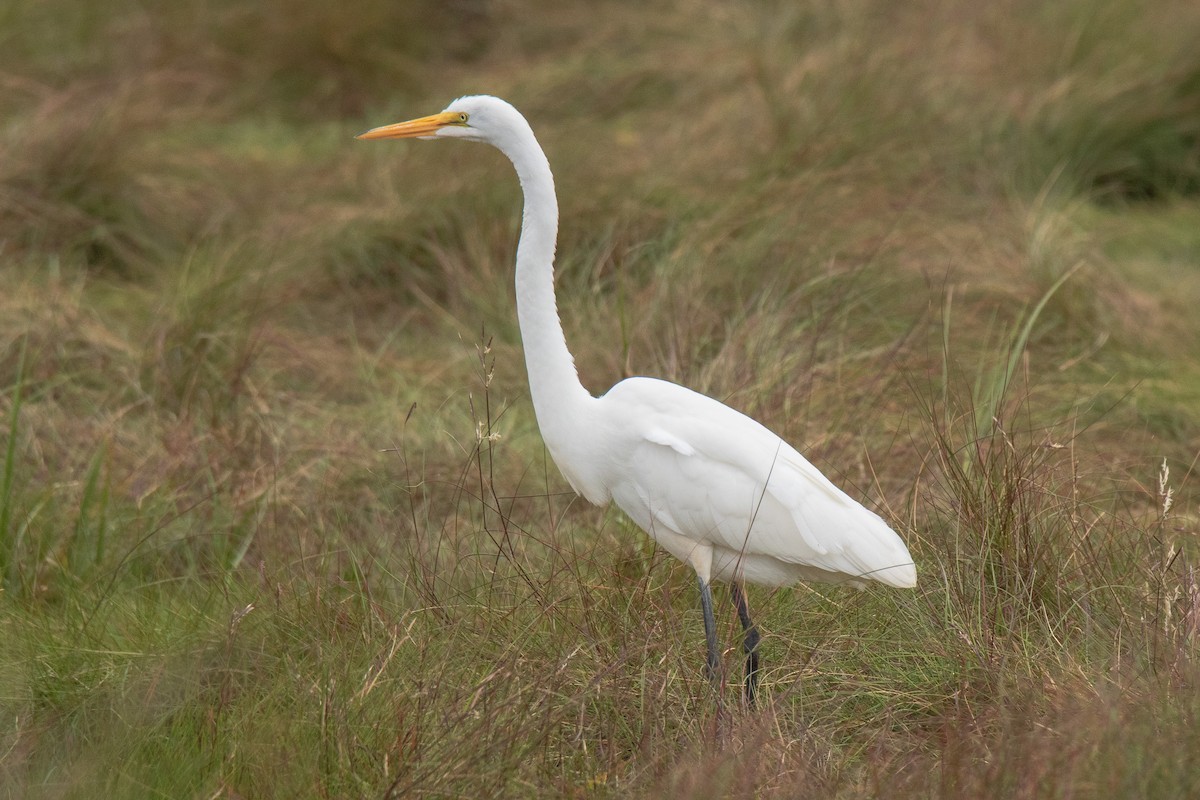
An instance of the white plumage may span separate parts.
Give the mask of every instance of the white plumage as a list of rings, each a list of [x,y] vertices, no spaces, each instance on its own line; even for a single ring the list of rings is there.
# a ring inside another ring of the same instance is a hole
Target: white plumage
[[[620,382],[600,400],[608,416],[626,422],[611,431],[609,484],[614,502],[676,557],[691,562],[695,545],[712,547],[712,577],[724,580],[742,578],[756,584],[782,585],[801,580],[861,582],[869,578],[897,587],[915,586],[916,571],[905,545],[883,520],[838,489],[792,447],[756,421],[708,397],[669,382],[647,378],[633,378]]]
[[[859,585],[871,580],[902,588],[916,585],[916,570],[908,550],[897,534],[880,518],[838,489],[789,444],[754,420],[707,396],[662,380],[638,377],[621,381],[600,398],[592,397],[579,381],[557,313],[552,279],[558,212],[552,174],[544,154],[526,120],[509,104],[495,97],[475,96],[457,99],[439,114],[371,130],[358,138],[462,138],[492,143],[512,160],[524,193],[525,205],[516,266],[517,304],[533,404],[547,449],[573,489],[595,504],[614,502],[672,555],[690,564],[697,572],[705,618],[709,671],[714,674],[719,664],[709,582],[714,578],[730,581],[746,636],[746,697],[753,704],[756,682],[758,636],[739,586],[741,581],[777,586],[803,581],[843,582]]]

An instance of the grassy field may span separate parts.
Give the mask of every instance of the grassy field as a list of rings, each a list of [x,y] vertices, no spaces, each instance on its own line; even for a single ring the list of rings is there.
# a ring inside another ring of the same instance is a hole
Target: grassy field
[[[1200,5],[1181,1],[733,3],[703,0],[588,5],[493,0],[320,2],[7,0],[0,20],[0,798],[572,797],[951,798],[1200,797],[1200,554],[1194,472],[1200,442]],[[919,565],[917,590],[750,589],[764,635],[763,709],[738,708],[738,625],[724,587],[717,596],[728,674],[720,694],[702,676],[703,630],[692,576],[618,513],[577,500],[544,451],[529,402],[510,283],[521,195],[508,163],[492,149],[460,143],[356,143],[352,135],[371,126],[431,113],[462,93],[501,94],[528,115],[552,162],[560,191],[559,305],[584,383],[597,393],[632,373],[678,379],[763,420],[903,534]]]

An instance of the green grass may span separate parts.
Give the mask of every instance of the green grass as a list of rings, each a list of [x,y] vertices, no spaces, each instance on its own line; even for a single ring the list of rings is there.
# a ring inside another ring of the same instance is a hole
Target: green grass
[[[1196,10],[1177,3],[822,4],[604,3],[585,12],[557,4],[363,3],[352,11],[315,4],[29,2],[0,10],[0,681],[0,797],[1184,797],[1200,795],[1195,491],[1200,324]],[[510,288],[520,193],[504,157],[478,145],[355,143],[364,127],[437,111],[457,95],[484,91],[508,97],[529,116],[554,166],[562,207],[558,306],[584,381],[596,393],[631,373],[678,379],[756,416],[796,444],[828,475],[888,518],[913,549],[921,581],[915,592],[802,587],[749,593],[764,635],[763,709],[738,708],[738,624],[723,588],[717,593],[728,674],[720,694],[705,680],[694,578],[618,513],[575,498],[543,449],[529,399]]]

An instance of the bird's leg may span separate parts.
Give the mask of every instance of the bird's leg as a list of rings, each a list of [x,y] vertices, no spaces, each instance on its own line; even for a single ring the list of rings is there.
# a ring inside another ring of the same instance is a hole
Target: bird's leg
[[[754,708],[756,703],[759,661],[758,648],[760,637],[757,627],[751,619],[745,592],[740,583],[732,582],[732,595],[744,633],[744,641],[743,646],[746,654],[745,669],[744,697],[749,708]]]
[[[698,580],[705,628],[707,652],[706,675],[714,684],[718,682],[720,671],[720,662],[714,612],[711,591],[708,583],[703,578],[698,576]]]

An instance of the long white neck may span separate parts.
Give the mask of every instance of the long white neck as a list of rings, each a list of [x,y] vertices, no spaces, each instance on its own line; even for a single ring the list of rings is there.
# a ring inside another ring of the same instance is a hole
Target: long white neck
[[[558,223],[558,209],[552,174],[547,159],[527,125],[516,136],[500,145],[515,167],[524,195],[522,230],[516,256],[516,301],[532,399],[543,438],[562,467],[558,454],[577,435],[585,409],[593,398],[580,383],[573,358],[568,349],[556,306],[553,265]]]

